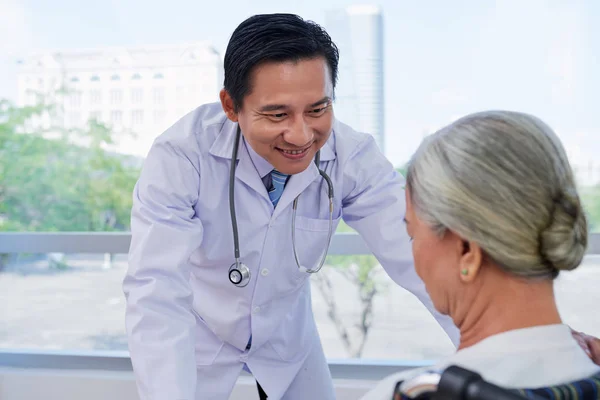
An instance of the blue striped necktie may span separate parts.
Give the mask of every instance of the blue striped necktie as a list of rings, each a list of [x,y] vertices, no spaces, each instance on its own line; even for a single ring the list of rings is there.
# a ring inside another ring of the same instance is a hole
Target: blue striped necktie
[[[268,193],[271,201],[275,208],[283,192],[287,179],[289,175],[284,174],[274,169],[271,173],[272,186]]]

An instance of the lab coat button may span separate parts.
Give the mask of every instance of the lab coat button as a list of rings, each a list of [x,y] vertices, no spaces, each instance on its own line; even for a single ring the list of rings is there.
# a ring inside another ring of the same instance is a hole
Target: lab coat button
[[[254,306],[253,313],[257,314],[256,313],[260,312],[260,308],[261,307],[257,306],[255,308]]]
[[[269,274],[269,270],[265,268],[263,270],[262,268],[261,275],[263,276],[267,276]]]

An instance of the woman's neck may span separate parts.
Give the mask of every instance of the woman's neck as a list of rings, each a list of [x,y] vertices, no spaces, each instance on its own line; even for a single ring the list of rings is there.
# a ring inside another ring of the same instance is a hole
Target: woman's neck
[[[453,318],[461,333],[459,350],[471,346],[488,337],[496,334],[516,329],[545,325],[558,324],[562,323],[555,301],[552,281],[530,282],[508,276],[500,271],[498,271],[502,276],[489,277],[483,284],[477,294],[471,297],[471,301],[458,309]]]

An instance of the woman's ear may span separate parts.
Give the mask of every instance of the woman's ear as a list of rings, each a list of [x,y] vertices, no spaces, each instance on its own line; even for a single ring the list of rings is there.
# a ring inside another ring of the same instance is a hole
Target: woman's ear
[[[468,283],[473,281],[476,277],[480,270],[483,258],[483,251],[479,245],[471,241],[462,240],[462,254],[459,261],[460,275],[461,281]]]
[[[235,110],[234,104],[233,100],[229,94],[224,88],[220,92],[220,100],[224,111],[228,118],[233,122],[238,122],[238,116]]]

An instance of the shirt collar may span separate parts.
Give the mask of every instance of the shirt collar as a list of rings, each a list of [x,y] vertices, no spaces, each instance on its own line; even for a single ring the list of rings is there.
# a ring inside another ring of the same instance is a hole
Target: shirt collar
[[[528,352],[539,352],[548,351],[552,348],[577,345],[571,334],[571,328],[564,324],[552,324],[512,330],[493,335],[467,348],[458,351],[453,355],[449,357],[449,361],[469,365],[472,363],[477,363],[485,354],[488,358],[498,355],[503,357],[508,353],[517,353],[522,354]]]
[[[270,173],[274,168],[270,163],[257,153],[255,151],[249,143],[244,139],[244,143],[247,149],[251,159],[261,179]]]

